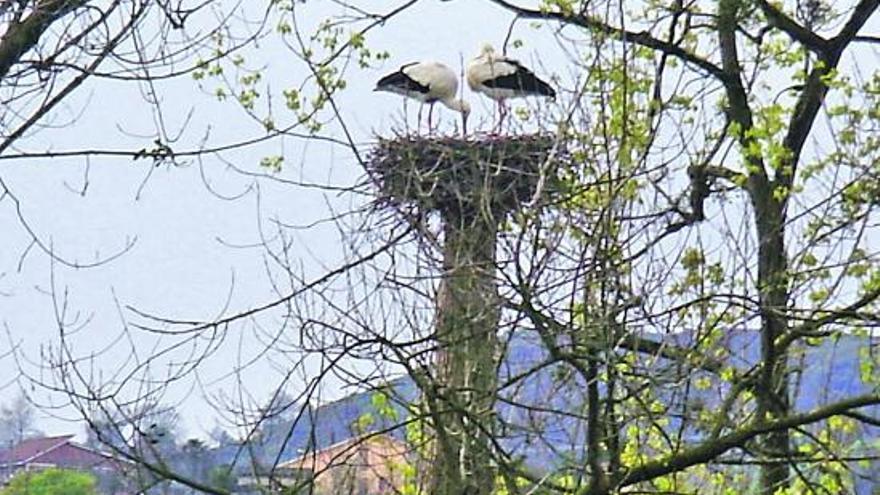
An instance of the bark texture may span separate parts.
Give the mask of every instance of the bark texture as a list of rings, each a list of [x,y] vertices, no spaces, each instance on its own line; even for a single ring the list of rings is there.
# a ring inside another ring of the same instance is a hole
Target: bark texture
[[[496,221],[480,214],[444,213],[444,274],[437,314],[438,368],[442,388],[437,391],[439,411],[435,413],[437,440],[432,495],[490,495],[494,483],[494,470],[489,461],[494,418],[494,401],[496,385],[496,336],[500,315],[495,276]]]

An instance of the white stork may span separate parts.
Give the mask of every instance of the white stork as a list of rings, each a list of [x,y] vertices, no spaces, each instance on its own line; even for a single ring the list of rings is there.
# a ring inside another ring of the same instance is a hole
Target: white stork
[[[431,129],[431,117],[434,104],[438,101],[453,110],[462,113],[462,131],[466,134],[466,124],[471,108],[468,102],[457,97],[458,87],[458,81],[455,72],[445,65],[437,62],[414,62],[402,66],[398,71],[381,78],[378,82],[374,91],[386,91],[402,95],[429,104],[428,121],[429,133]],[[421,122],[421,106],[418,115],[419,125]]]
[[[498,127],[500,127],[505,114],[504,99],[511,98],[533,96],[544,96],[554,100],[556,94],[555,90],[547,83],[539,78],[530,70],[515,60],[496,53],[493,47],[489,44],[484,44],[479,55],[474,58],[468,65],[466,73],[468,84],[473,91],[481,93],[496,101],[499,108],[499,116]]]

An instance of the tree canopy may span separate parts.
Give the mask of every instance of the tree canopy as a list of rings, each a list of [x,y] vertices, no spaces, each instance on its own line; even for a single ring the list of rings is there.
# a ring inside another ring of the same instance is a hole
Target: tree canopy
[[[0,494],[5,495],[97,495],[96,480],[94,476],[86,472],[80,472],[72,470],[50,468],[41,471],[23,472],[13,477],[6,486],[0,489]]]

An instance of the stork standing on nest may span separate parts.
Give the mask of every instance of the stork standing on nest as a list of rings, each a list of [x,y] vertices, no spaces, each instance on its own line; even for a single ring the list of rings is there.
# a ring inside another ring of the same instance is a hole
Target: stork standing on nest
[[[455,72],[445,65],[437,62],[414,62],[402,66],[398,71],[381,78],[378,82],[374,91],[384,91],[403,95],[429,105],[428,120],[428,129],[431,133],[431,121],[434,104],[439,102],[462,115],[462,131],[465,135],[467,119],[471,109],[469,104],[464,100],[457,97],[458,87],[458,79]],[[420,126],[422,109],[420,106],[418,114],[418,120]]]
[[[499,129],[506,113],[504,99],[532,96],[544,96],[554,100],[556,94],[555,90],[547,83],[539,78],[530,70],[515,60],[496,53],[493,47],[489,44],[484,44],[479,55],[468,64],[466,76],[468,84],[473,91],[484,94],[497,102],[499,110],[499,117],[497,128]]]

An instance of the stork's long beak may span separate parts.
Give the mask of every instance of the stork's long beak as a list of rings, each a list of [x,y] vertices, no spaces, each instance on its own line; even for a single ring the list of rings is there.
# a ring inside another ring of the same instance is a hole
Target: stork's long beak
[[[467,126],[468,114],[462,114],[462,137],[466,139],[467,133]]]

